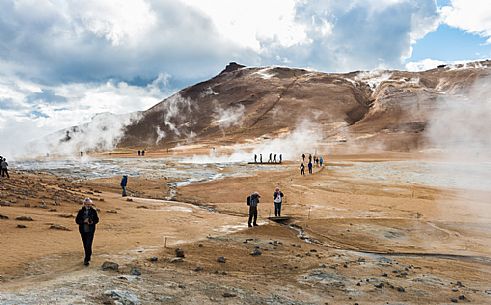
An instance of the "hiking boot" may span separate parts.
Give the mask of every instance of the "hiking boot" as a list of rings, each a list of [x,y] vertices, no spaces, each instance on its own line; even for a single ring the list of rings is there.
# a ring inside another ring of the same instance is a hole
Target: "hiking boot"
[[[252,227],[252,225],[250,224],[248,224],[248,227]]]
[[[85,260],[84,259],[84,263],[82,263],[86,266],[89,266],[89,261]]]
[[[254,223],[253,226],[258,226],[258,224]]]

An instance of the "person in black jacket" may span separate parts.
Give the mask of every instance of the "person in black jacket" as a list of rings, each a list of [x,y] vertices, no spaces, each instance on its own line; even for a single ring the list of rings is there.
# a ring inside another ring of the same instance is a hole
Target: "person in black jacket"
[[[122,179],[120,184],[122,188],[122,197],[128,196],[127,195],[126,188],[128,180],[128,176],[127,175],[123,175]]]
[[[250,196],[249,206],[249,210],[248,227],[257,226],[258,226],[257,221],[257,206],[259,202],[260,194],[257,192],[253,192]]]
[[[76,223],[79,225],[79,229],[83,243],[85,253],[84,264],[87,267],[91,258],[92,250],[92,244],[96,228],[96,224],[100,221],[98,217],[97,212],[93,207],[93,201],[89,198],[85,198],[83,202],[85,205],[81,208],[76,217]]]

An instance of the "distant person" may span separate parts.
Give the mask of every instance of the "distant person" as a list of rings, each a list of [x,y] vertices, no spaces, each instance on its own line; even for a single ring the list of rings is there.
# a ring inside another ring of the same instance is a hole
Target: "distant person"
[[[320,166],[322,167],[324,162],[323,158],[321,155],[319,161],[320,162]]]
[[[280,191],[279,187],[276,187],[274,194],[273,193],[274,207],[275,217],[280,217],[281,215],[282,197],[283,199],[284,194]]]
[[[137,151],[138,156],[142,155],[141,154],[140,150]]]
[[[85,255],[84,260],[84,265],[88,266],[91,259],[92,251],[92,246],[94,235],[96,229],[96,225],[99,221],[98,217],[97,212],[93,207],[93,201],[89,198],[85,198],[83,202],[84,206],[80,209],[76,217],[76,222],[79,226],[79,229],[83,243]]]
[[[282,154],[279,154],[279,163],[282,163]]]
[[[300,167],[300,171],[301,175],[305,175],[305,170],[304,172],[305,167],[303,163],[301,163]]]
[[[312,174],[313,173],[312,169],[313,165],[312,162],[309,162],[308,164],[308,168],[309,174]]]
[[[122,188],[122,197],[126,197],[127,195],[126,188],[128,180],[128,176],[127,175],[123,175],[122,179],[120,184]]]
[[[276,154],[274,154],[273,161],[275,164],[276,162]]]
[[[312,161],[312,157],[310,153],[308,159],[309,159],[309,163],[313,162]]]
[[[302,162],[305,162],[305,154],[302,153]]]
[[[145,155],[145,151],[143,149],[141,152],[141,156],[144,156]]]
[[[262,156],[262,154],[260,154],[260,163],[263,163]]]
[[[249,207],[248,227],[257,226],[257,214],[258,216],[257,210],[257,206],[259,202],[260,194],[257,192],[253,192],[249,197],[248,203]]]
[[[7,176],[5,177],[9,178],[8,167],[8,163],[6,162],[6,158],[3,158],[0,163],[0,167],[1,175],[3,177]]]
[[[272,161],[272,153],[270,153],[268,163],[271,163]]]
[[[83,157],[83,151],[81,151],[80,154],[81,157]]]
[[[257,163],[257,154],[254,154],[254,163]]]

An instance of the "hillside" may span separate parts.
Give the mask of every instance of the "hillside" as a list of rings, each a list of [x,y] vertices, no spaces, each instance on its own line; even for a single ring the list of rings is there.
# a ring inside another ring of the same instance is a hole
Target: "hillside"
[[[470,95],[476,83],[485,80],[491,72],[491,60],[458,65],[444,66],[422,72],[415,72],[380,70],[370,72],[328,73],[281,67],[247,67],[231,62],[223,71],[213,78],[184,89],[136,116],[116,128],[119,132],[114,132],[114,128],[106,128],[118,137],[112,141],[122,148],[157,148],[172,147],[185,143],[233,144],[272,138],[290,133],[307,121],[324,142],[333,145],[344,143],[370,149],[375,147],[382,150],[403,151],[432,147],[425,133],[441,107],[447,107],[449,102],[458,105]],[[85,149],[99,149],[108,145],[95,145]],[[104,143],[112,143],[105,134],[102,138]],[[81,129],[72,128],[70,133],[75,134]],[[65,136],[66,130],[58,134]]]

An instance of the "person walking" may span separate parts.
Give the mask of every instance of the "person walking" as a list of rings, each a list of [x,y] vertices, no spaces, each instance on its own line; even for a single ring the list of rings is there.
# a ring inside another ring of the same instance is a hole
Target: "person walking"
[[[279,163],[282,163],[282,154],[279,154]]]
[[[128,176],[127,175],[123,175],[122,179],[120,184],[122,188],[122,197],[126,197],[127,195],[126,188],[128,180]]]
[[[306,154],[302,153],[302,162],[306,161],[305,160],[305,155]]]
[[[276,154],[274,154],[273,161],[273,163],[276,163]]]
[[[324,162],[323,158],[321,155],[319,161],[320,162],[320,166],[322,167]]]
[[[2,158],[4,159],[0,161],[0,166],[1,176],[3,177],[7,176],[5,177],[9,178],[8,167],[8,163],[7,163],[5,158]]]
[[[303,163],[301,163],[300,168],[300,173],[301,175],[305,175],[305,170],[304,172],[305,167]]]
[[[268,163],[271,163],[272,161],[272,153],[270,153]]]
[[[257,210],[257,206],[259,202],[260,195],[258,192],[254,192],[250,195],[249,206],[249,207],[248,227],[257,226],[258,226],[257,221],[257,214],[258,216]]]
[[[85,254],[84,261],[84,265],[88,266],[91,259],[92,251],[92,245],[96,228],[96,224],[100,221],[98,217],[97,212],[93,207],[93,201],[89,198],[85,198],[83,202],[83,207],[79,211],[76,217],[76,222],[79,226],[79,231],[81,235],[82,240]]]
[[[281,215],[281,213],[282,199],[284,195],[280,190],[277,186],[273,195],[274,203],[274,209],[275,217],[280,217]]]
[[[309,161],[308,166],[309,175],[310,174],[314,173],[313,172],[312,169],[313,165],[311,161]]]
[[[254,163],[257,163],[257,154],[254,154]]]
[[[262,154],[260,154],[260,163],[263,163],[262,158]]]

